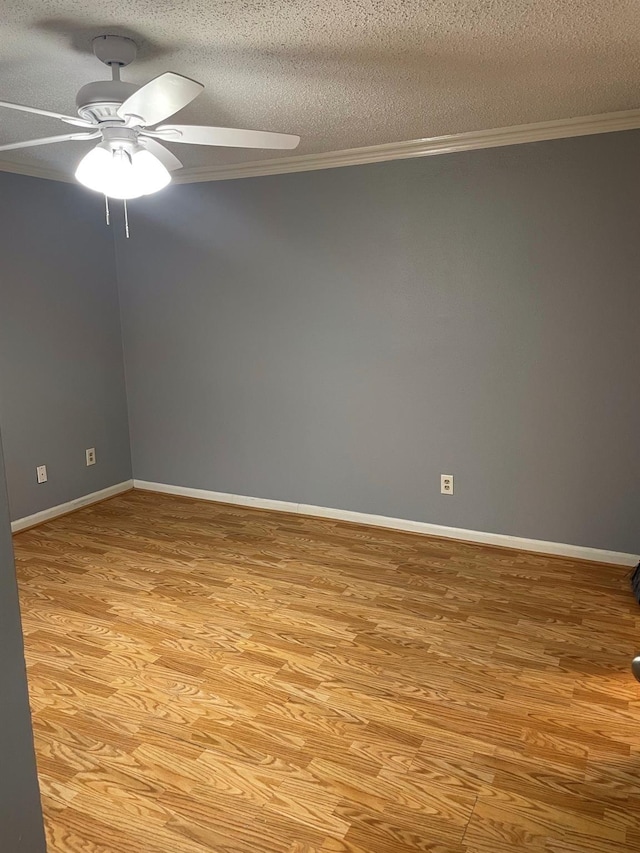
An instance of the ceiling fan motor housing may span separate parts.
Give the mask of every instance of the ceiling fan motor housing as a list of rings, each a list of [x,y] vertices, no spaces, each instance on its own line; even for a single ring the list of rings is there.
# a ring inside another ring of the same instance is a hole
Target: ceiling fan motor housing
[[[91,121],[117,120],[122,121],[116,114],[117,108],[131,95],[140,88],[134,84],[118,80],[102,80],[86,84],[80,89],[76,97],[76,102],[80,116]]]

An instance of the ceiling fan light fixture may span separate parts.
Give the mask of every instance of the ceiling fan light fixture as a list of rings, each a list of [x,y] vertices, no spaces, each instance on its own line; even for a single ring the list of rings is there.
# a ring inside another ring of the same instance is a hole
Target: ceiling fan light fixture
[[[157,192],[169,184],[171,177],[168,171],[158,158],[142,147],[132,151],[122,147],[111,149],[108,145],[100,144],[87,153],[76,169],[75,176],[78,181],[88,188],[101,193],[110,198],[123,199],[132,199]]]
[[[112,198],[129,199],[143,195],[138,190],[133,181],[127,180],[129,168],[119,157],[119,162],[115,163],[114,152],[102,145],[98,145],[86,154],[80,162],[75,173],[76,180],[88,188]]]

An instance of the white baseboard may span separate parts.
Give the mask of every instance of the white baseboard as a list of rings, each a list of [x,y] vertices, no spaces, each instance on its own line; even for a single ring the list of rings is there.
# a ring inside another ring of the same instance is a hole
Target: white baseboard
[[[104,500],[132,489],[134,480],[128,480],[109,487],[42,511],[16,520],[11,522],[11,527],[13,534],[66,514],[78,509]]]
[[[437,537],[571,558],[617,565],[634,566],[640,561],[640,555],[599,549],[575,545],[464,529],[339,509],[231,494],[138,480],[134,479],[133,484],[136,489],[194,498],[203,500],[333,519],[355,523],[429,535]]]

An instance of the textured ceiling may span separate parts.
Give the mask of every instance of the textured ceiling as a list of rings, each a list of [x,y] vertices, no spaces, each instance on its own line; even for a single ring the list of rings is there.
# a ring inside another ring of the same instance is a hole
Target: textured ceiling
[[[183,123],[202,123],[299,133],[303,140],[296,154],[313,153],[574,116],[637,108],[640,104],[640,17],[636,0],[353,0],[112,0],[108,3],[92,0],[2,0],[0,35],[0,98],[73,113],[76,92],[85,82],[108,77],[108,71],[91,54],[91,38],[106,33],[129,35],[139,44],[139,60],[123,72],[123,78],[139,84],[168,69],[204,82],[206,91],[178,116]],[[70,172],[90,144],[68,143],[23,151],[0,153],[3,161]],[[173,146],[186,166],[216,166],[288,155],[292,152],[269,152]],[[0,110],[0,142],[64,133],[69,127],[52,120]]]

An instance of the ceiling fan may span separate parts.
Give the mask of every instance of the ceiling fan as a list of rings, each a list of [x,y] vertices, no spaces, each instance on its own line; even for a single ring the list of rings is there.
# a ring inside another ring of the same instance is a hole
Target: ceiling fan
[[[272,149],[294,149],[301,139],[295,135],[220,127],[172,124],[159,124],[186,106],[203,91],[203,85],[185,76],[172,72],[163,73],[141,87],[120,80],[120,69],[135,60],[137,49],[134,41],[123,36],[103,35],[94,39],[92,45],[95,56],[111,68],[113,79],[88,83],[80,89],[76,98],[78,117],[0,100],[0,107],[56,118],[83,131],[1,145],[0,152],[54,143],[100,139],[97,145],[84,156],[76,169],[75,176],[80,183],[111,198],[130,199],[153,193],[161,189],[171,181],[170,172],[182,167],[182,163],[162,142],[229,147]]]

